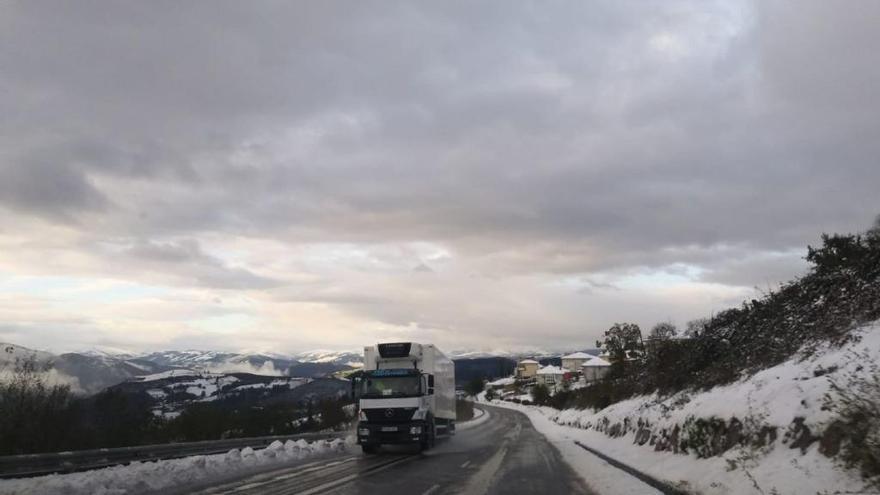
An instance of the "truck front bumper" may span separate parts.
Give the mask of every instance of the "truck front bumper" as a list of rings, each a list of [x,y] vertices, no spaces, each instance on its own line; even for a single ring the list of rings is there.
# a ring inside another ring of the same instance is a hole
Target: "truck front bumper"
[[[426,438],[427,432],[425,423],[421,421],[411,421],[413,422],[395,423],[374,423],[360,422],[357,427],[357,443],[362,445],[399,444],[404,444],[417,443],[422,441]]]

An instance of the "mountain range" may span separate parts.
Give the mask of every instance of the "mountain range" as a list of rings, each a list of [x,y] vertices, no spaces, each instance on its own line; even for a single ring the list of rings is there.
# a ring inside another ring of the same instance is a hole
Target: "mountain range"
[[[70,385],[72,392],[91,395],[111,386],[140,377],[175,370],[185,370],[215,374],[247,373],[255,375],[302,378],[324,378],[338,372],[360,368],[362,364],[362,353],[352,351],[316,350],[289,355],[266,352],[234,352],[191,350],[177,351],[162,351],[140,354],[115,350],[99,349],[57,354],[34,350],[17,345],[0,343],[0,376],[13,372],[16,362],[32,356],[39,369],[45,372],[49,382]],[[526,352],[496,351],[453,351],[448,355],[458,362],[456,367],[461,369],[461,379],[472,376],[493,376],[502,370],[507,371],[509,364],[500,367],[492,358],[503,358],[506,363],[523,356],[542,358],[563,354],[536,350]]]
[[[106,388],[135,378],[175,370],[189,370],[210,373],[247,373],[264,376],[283,376],[307,378],[325,377],[339,371],[354,369],[360,366],[360,355],[350,352],[317,351],[288,356],[265,353],[242,353],[194,350],[153,352],[141,355],[122,352],[118,353],[94,350],[57,354],[34,350],[13,344],[0,343],[0,376],[12,373],[18,364],[32,358],[38,370],[45,374],[50,383],[58,383],[70,385],[72,391],[82,394],[94,394]]]

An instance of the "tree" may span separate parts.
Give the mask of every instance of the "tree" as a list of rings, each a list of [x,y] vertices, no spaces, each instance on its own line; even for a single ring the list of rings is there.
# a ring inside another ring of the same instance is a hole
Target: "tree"
[[[605,332],[605,339],[602,345],[609,354],[613,362],[623,363],[626,359],[639,357],[643,350],[643,345],[641,331],[638,325],[631,323],[615,323],[610,329]]]
[[[485,395],[485,399],[488,401],[494,400],[496,398],[496,394],[494,389],[490,388],[488,390],[487,388]]]
[[[655,325],[651,330],[649,334],[651,338],[656,339],[665,340],[674,337],[677,333],[677,328],[673,323],[669,322],[660,322]]]
[[[334,428],[345,422],[347,418],[345,412],[344,407],[347,403],[345,401],[333,399],[325,399],[320,402],[319,407],[319,412],[321,416],[321,424],[323,428]]]
[[[864,239],[859,235],[842,235],[838,234],[830,235],[822,234],[822,246],[818,248],[808,247],[808,253],[805,259],[816,266],[814,268],[817,273],[827,273],[858,266],[865,258],[869,256],[871,251],[869,244],[874,232],[868,234],[869,239]]]
[[[547,386],[543,384],[537,384],[532,388],[531,393],[532,398],[534,403],[538,405],[545,405],[550,399],[550,392]]]
[[[483,379],[479,377],[475,377],[468,382],[465,386],[465,392],[472,396],[476,396],[477,395],[484,390],[484,384]]]
[[[47,376],[47,367],[38,363],[34,354],[23,359],[16,359],[12,375],[0,381],[0,455],[19,454],[59,450],[71,433],[70,405],[72,397],[68,386],[49,383]]]
[[[690,338],[694,338],[703,335],[708,326],[711,321],[709,318],[699,318],[697,319],[691,320],[686,323],[686,327],[684,335]]]

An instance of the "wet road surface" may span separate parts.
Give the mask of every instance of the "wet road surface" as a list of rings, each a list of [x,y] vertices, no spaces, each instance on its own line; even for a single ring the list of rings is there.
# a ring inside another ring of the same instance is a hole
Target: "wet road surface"
[[[488,419],[468,427],[461,425],[458,433],[452,438],[440,440],[433,449],[419,454],[404,446],[384,447],[377,455],[347,454],[251,476],[199,491],[201,495],[235,494],[240,495],[333,494],[337,495],[416,494],[427,495],[460,494],[466,495],[503,494],[507,495],[545,493],[566,494],[591,493],[548,441],[534,429],[526,416],[516,411],[480,405],[489,415]]]

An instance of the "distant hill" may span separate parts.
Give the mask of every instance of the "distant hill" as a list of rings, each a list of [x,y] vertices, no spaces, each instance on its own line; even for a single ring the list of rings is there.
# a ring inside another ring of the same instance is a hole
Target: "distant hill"
[[[44,370],[50,383],[60,383],[70,385],[72,391],[79,394],[93,394],[133,377],[166,371],[172,368],[164,365],[137,358],[116,357],[97,353],[68,353],[57,355],[11,344],[0,344],[0,370],[10,373],[15,369],[16,363],[32,357],[40,370]]]
[[[491,380],[512,375],[516,365],[516,361],[506,357],[482,357],[484,358],[464,359],[458,359],[454,360],[457,386],[462,386],[475,378],[481,378]]]
[[[153,414],[168,418],[177,416],[189,404],[225,401],[238,403],[245,402],[256,403],[272,396],[282,394],[309,383],[312,379],[258,375],[246,373],[213,373],[179,369],[131,379],[113,386],[108,390],[141,396],[147,399]]]
[[[337,351],[315,350],[296,354],[293,357],[296,361],[304,363],[328,363],[355,368],[363,367],[363,355],[362,351]]]

